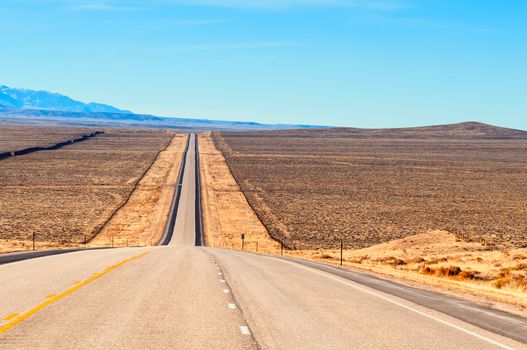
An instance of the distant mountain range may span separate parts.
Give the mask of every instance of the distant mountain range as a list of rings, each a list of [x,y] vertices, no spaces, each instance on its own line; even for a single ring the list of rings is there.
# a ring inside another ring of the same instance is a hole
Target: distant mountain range
[[[6,86],[0,85],[0,123],[33,124],[47,124],[77,126],[104,126],[165,128],[189,130],[277,130],[302,128],[314,128],[316,126],[279,124],[275,125],[250,122],[222,121],[203,119],[181,118],[162,117],[142,114],[137,114],[108,105],[96,103],[83,103],[61,94],[42,91],[10,88]]]
[[[52,93],[47,91],[40,91],[25,89],[11,88],[6,86],[0,85],[0,106],[18,109],[30,109],[51,110],[68,112],[87,113],[97,112],[108,113],[120,113],[129,114],[133,112],[116,108],[112,106],[98,103],[84,103],[73,99],[67,96],[56,93]]]

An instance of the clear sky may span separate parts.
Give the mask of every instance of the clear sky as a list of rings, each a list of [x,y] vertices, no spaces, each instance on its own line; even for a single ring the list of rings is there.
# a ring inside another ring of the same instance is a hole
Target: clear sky
[[[385,127],[435,124],[474,120],[527,130],[527,1],[519,0],[256,0],[111,0],[89,1],[49,0],[0,0],[0,85],[55,91],[86,102],[96,101],[139,112],[159,115],[279,123],[301,123],[366,127]]]

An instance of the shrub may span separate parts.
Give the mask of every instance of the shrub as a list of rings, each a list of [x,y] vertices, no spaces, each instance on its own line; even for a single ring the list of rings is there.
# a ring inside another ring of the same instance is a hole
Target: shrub
[[[458,276],[464,279],[468,279],[472,280],[477,278],[479,274],[479,271],[468,270],[462,271],[461,271]]]
[[[522,270],[527,269],[527,263],[520,263],[515,266],[510,268],[512,269],[510,270]]]
[[[437,267],[433,267],[421,265],[419,269],[418,270],[420,273],[430,275],[434,275],[438,277],[451,277],[460,275],[462,271],[460,267],[458,266],[449,266],[447,267],[443,266]]]
[[[322,253],[324,254],[320,254],[316,256],[315,257],[315,258],[326,259],[333,259],[333,256],[329,255],[330,254]]]
[[[499,289],[503,288],[505,286],[511,282],[511,278],[509,277],[502,277],[493,282],[493,286]]]

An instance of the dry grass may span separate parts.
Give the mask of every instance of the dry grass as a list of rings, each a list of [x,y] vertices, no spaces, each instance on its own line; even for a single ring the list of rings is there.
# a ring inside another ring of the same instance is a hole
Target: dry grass
[[[361,130],[353,129],[308,131],[254,132],[249,133],[229,132],[213,133],[213,140],[224,155],[232,173],[252,207],[275,239],[284,241],[287,247],[286,254],[335,264],[339,263],[340,253],[337,249],[341,239],[345,242],[344,265],[368,270],[398,279],[436,287],[481,299],[527,307],[527,243],[525,228],[527,189],[523,184],[527,167],[527,133],[469,124],[460,126],[401,130]]]
[[[108,129],[105,134],[81,143],[71,145],[59,150],[40,152],[8,159],[1,162],[0,169],[0,237],[1,241],[0,252],[18,249],[30,240],[32,232],[36,232],[37,246],[64,246],[80,244],[96,235],[117,208],[127,200],[136,183],[158,154],[172,138],[172,132],[154,130]]]
[[[202,198],[205,238],[206,244],[210,246],[241,249],[240,233],[245,233],[245,249],[255,251],[258,243],[258,252],[275,252],[279,249],[278,244],[269,237],[267,231],[251,208],[230,172],[223,156],[216,148],[211,139],[210,133],[199,135],[200,168],[202,183]]]
[[[458,136],[453,128],[444,128],[443,135],[456,138],[437,138],[428,129],[409,132],[385,131],[325,130],[266,132],[222,132],[213,134],[214,140],[224,154],[232,172],[251,205],[275,239],[284,241],[287,247],[301,249],[327,248],[338,247],[341,236],[356,248],[369,246],[433,230],[446,230],[475,241],[483,239],[492,247],[504,248],[527,247],[525,219],[527,215],[525,176],[527,172],[527,139],[506,139],[519,136],[515,133],[487,130],[486,138],[466,138],[464,129]],[[468,135],[481,135],[484,130],[477,129]],[[503,139],[492,139],[501,135]]]
[[[110,241],[116,246],[133,246],[156,245],[163,233],[168,216],[175,187],[177,183],[177,179],[183,152],[186,144],[187,136],[181,134],[175,136],[169,146],[161,152],[155,162],[138,184],[127,202],[103,228],[99,234],[90,242],[90,246],[108,245]]]
[[[361,249],[345,249],[343,256],[345,266],[351,266],[394,277],[429,285],[436,286],[452,291],[490,300],[502,302],[527,308],[527,249],[519,248],[501,251],[488,251],[479,243],[462,241],[454,235],[444,231],[433,231]],[[287,251],[286,254],[336,264],[340,264],[340,250],[298,250],[296,251]]]

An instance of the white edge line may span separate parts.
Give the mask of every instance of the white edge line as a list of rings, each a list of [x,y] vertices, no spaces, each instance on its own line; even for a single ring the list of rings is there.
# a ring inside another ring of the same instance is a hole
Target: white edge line
[[[320,275],[351,287],[366,293],[377,297],[383,300],[398,306],[435,321],[453,328],[462,332],[480,339],[503,349],[511,350],[515,350],[515,348],[511,347],[464,328],[434,316],[428,314],[412,307],[393,300],[385,296],[360,286],[356,285],[350,281],[344,278],[335,276],[329,273],[320,271],[316,269],[307,267],[297,263],[281,259],[276,259],[281,261]]]
[[[251,333],[248,327],[246,326],[240,326],[240,330],[242,334],[246,335],[250,335]]]

